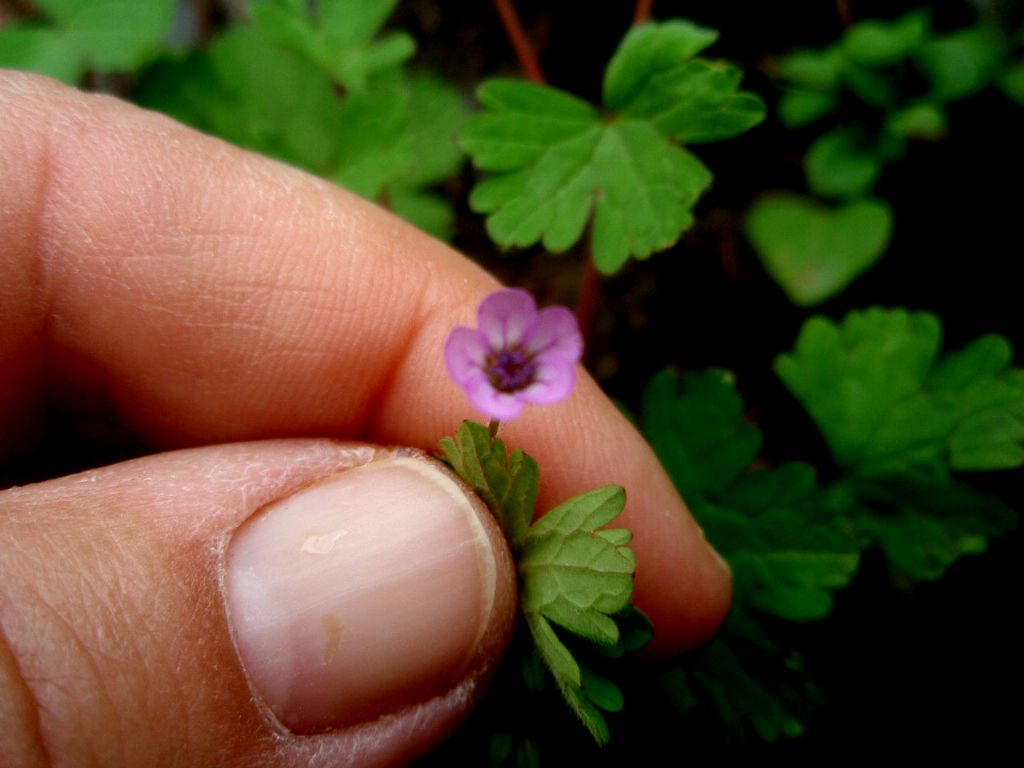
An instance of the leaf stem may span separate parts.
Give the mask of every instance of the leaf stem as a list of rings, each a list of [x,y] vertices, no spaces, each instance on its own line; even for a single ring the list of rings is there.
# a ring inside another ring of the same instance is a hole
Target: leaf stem
[[[634,12],[633,25],[639,25],[649,20],[652,10],[653,0],[637,0],[636,3]]]
[[[494,0],[494,6],[502,22],[521,68],[526,76],[534,83],[542,84],[546,82],[536,53],[527,36],[513,4],[512,0]]]
[[[497,419],[491,419],[488,425],[488,433],[491,438],[494,438],[496,435],[500,426],[500,421]]]

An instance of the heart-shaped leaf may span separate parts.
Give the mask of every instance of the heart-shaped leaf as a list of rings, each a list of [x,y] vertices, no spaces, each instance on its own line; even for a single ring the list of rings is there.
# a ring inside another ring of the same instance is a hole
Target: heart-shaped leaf
[[[870,267],[883,253],[890,239],[892,227],[892,212],[888,205],[876,199],[863,199],[832,209],[813,200],[793,195],[768,195],[755,202],[747,216],[746,233],[766,269],[796,305],[813,306],[838,293],[855,278]]]

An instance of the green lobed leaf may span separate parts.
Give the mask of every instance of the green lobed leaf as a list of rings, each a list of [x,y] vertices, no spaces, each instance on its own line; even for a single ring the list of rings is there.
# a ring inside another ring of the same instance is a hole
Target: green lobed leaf
[[[781,737],[798,737],[804,732],[803,718],[814,697],[813,689],[802,672],[800,656],[785,650],[769,640],[763,629],[741,610],[734,609],[722,629],[714,639],[662,675],[662,689],[680,712],[686,713],[699,706],[713,708],[718,716],[718,723],[732,743],[741,743],[751,731],[764,741],[775,742]]]
[[[912,581],[934,580],[942,576],[946,569],[962,556],[979,554],[985,551],[990,538],[1004,534],[1016,526],[1017,514],[1002,501],[962,483],[909,477],[883,479],[854,479],[844,483],[842,489],[849,497],[845,513],[849,526],[869,542],[882,547],[893,569]]]
[[[520,603],[535,646],[567,702],[599,744],[606,744],[610,735],[602,711],[619,711],[622,706],[622,694],[614,684],[580,665],[553,625],[606,647],[613,657],[638,647],[649,638],[649,626],[629,605],[637,559],[627,545],[632,537],[628,530],[603,528],[621,513],[626,499],[623,489],[617,486],[598,488],[570,499],[531,524],[537,494],[538,474],[535,461],[517,449],[509,456],[502,441],[490,435],[484,425],[464,421],[454,438],[443,438],[440,443],[442,457],[483,498],[502,525],[516,555],[520,581]],[[621,632],[616,619],[621,615],[627,635]]]
[[[280,159],[330,179],[363,196],[383,203],[408,220],[440,238],[449,235],[454,216],[450,203],[431,192],[431,187],[456,174],[464,158],[454,138],[468,111],[456,89],[433,76],[422,74],[406,76],[397,69],[376,74],[374,90],[339,96],[328,72],[306,57],[272,43],[258,28],[236,27],[214,40],[208,51],[177,61],[162,62],[145,73],[137,87],[137,101],[237,144]]]
[[[479,91],[480,100],[492,111],[469,119],[460,136],[463,145],[482,169],[512,171],[478,184],[469,201],[475,210],[491,214],[486,222],[489,234],[503,246],[528,246],[540,240],[549,251],[562,251],[577,242],[593,210],[594,217],[594,261],[606,275],[617,271],[631,255],[640,259],[667,247],[693,222],[691,208],[710,181],[710,173],[691,153],[670,143],[647,122],[625,119],[604,125],[592,108],[577,99],[544,86],[506,81],[490,81]]]
[[[937,318],[929,313],[875,308],[850,314],[838,325],[823,317],[810,318],[801,331],[794,351],[776,359],[776,372],[813,417],[840,466],[857,475],[871,477],[917,474],[942,477],[951,469],[968,470],[1003,469],[1024,465],[1024,370],[1011,367],[1012,349],[1002,337],[984,337],[959,352],[939,360],[941,326]]]
[[[149,62],[164,50],[166,38],[172,25],[176,3],[172,0],[152,0],[145,2],[130,0],[39,0],[38,5],[48,18],[45,24],[33,22],[14,25],[0,30],[0,66],[11,66],[42,72],[74,84],[89,68],[98,72],[131,72]]]
[[[870,198],[859,200],[831,209],[814,200],[793,195],[771,194],[757,199],[748,212],[745,231],[767,271],[796,305],[805,306],[817,304],[836,295],[882,256],[890,240],[892,229],[892,211],[884,201]]]
[[[403,78],[395,71],[387,77],[380,77],[372,92],[357,92],[340,101],[338,106],[337,157],[331,179],[340,185],[368,199],[378,199],[390,183],[397,180],[414,163],[414,147],[409,130],[409,94]]]
[[[1024,62],[1010,66],[998,74],[997,83],[1000,89],[1010,98],[1024,107]]]
[[[255,28],[238,26],[231,29],[213,41],[207,52],[195,54],[181,61],[163,63],[145,74],[137,87],[137,99],[142,105],[168,112],[175,117],[236,144],[288,162],[320,175],[332,175],[339,161],[338,127],[342,117],[342,104],[335,93],[329,76],[303,57],[275,46]]]
[[[855,95],[866,104],[879,109],[892,107],[898,98],[897,79],[892,77],[889,72],[876,70],[852,61],[844,61],[841,72],[843,84]]]
[[[813,192],[824,197],[852,198],[868,193],[877,181],[881,171],[881,160],[861,141],[855,131],[845,128],[840,128],[820,136],[810,147],[805,158],[805,169],[808,185]]]
[[[860,563],[857,542],[841,529],[837,511],[816,483],[814,470],[806,464],[788,463],[741,476],[726,493],[709,505],[697,504],[698,515],[711,541],[725,553],[733,570],[737,602],[789,621],[809,621],[826,617],[833,608],[832,592],[848,585]]]
[[[786,127],[795,128],[806,126],[835,111],[839,106],[839,99],[834,94],[796,89],[784,91],[777,105],[777,112],[780,120]]]
[[[682,494],[688,499],[695,494],[713,494],[721,492],[757,458],[762,442],[760,431],[743,418],[743,402],[735,388],[732,374],[723,370],[711,369],[682,377],[668,370],[656,374],[649,382],[644,392],[642,418],[645,435]]]
[[[996,32],[983,25],[965,28],[925,42],[915,54],[914,59],[917,66],[931,81],[930,98],[940,103],[955,101],[978,92],[988,86],[996,72],[1005,54],[1005,45]]]
[[[264,0],[251,6],[250,13],[254,23],[270,40],[309,59],[347,89],[359,92],[366,91],[375,75],[394,69],[415,53],[415,42],[405,33],[391,33],[375,39],[399,0],[318,0],[313,8],[307,3],[290,0]]]
[[[898,136],[917,139],[930,140],[937,140],[942,138],[947,134],[948,124],[947,114],[939,107],[929,102],[919,102],[896,111],[887,117],[885,127],[887,131]]]
[[[712,141],[736,135],[763,119],[764,105],[755,95],[738,91],[740,72],[731,66],[691,58],[714,39],[713,32],[680,21],[634,27],[612,60],[605,81],[606,103],[616,114],[604,118],[588,103],[551,87],[499,78],[485,82],[477,92],[484,111],[467,121],[459,137],[478,168],[497,174],[477,184],[470,197],[471,208],[487,215],[487,230],[502,247],[529,246],[541,241],[548,251],[562,252],[577,243],[591,219],[594,263],[605,274],[615,273],[631,257],[642,259],[671,246],[693,222],[692,208],[711,181],[711,174],[697,158],[673,141]]]
[[[503,442],[498,438],[492,437],[483,425],[470,421],[463,421],[454,438],[444,438],[439,442],[443,457],[487,505],[501,525],[512,546],[516,548],[522,546],[534,514],[539,473],[535,460],[517,449],[509,456]]]
[[[77,83],[85,73],[88,63],[73,47],[72,43],[63,31],[49,27],[25,23],[0,28],[0,67],[12,68],[44,74],[71,84]]]
[[[843,55],[852,61],[865,66],[878,67],[895,64],[911,55],[925,40],[930,28],[930,13],[926,10],[917,10],[895,20],[865,20],[854,25],[845,33],[840,45]]]
[[[619,641],[618,627],[611,615],[627,609],[632,591],[632,576],[636,563],[632,551],[596,533],[597,528],[602,527],[620,514],[625,502],[625,493],[619,486],[609,486],[582,494],[553,509],[535,523],[526,534],[518,562],[522,585],[521,601],[525,612],[539,614],[576,634],[603,645],[613,645]]]
[[[748,130],[762,121],[765,115],[764,102],[756,95],[738,90],[742,75],[739,69],[729,64],[698,59],[687,62],[652,78],[650,83],[620,114],[625,116],[649,120],[664,134],[684,144],[717,141],[733,137]]]
[[[624,37],[608,65],[603,84],[603,100],[607,108],[615,112],[627,111],[639,97],[646,97],[654,79],[675,69],[718,40],[718,31],[702,27],[685,20],[678,19],[657,24],[649,23],[633,27]]]
[[[810,91],[825,93],[835,92],[839,88],[842,65],[842,56],[837,46],[823,49],[797,49],[783,56],[778,63],[778,73],[782,78],[803,89]]]
[[[734,602],[795,622],[822,618],[832,610],[831,591],[846,585],[859,565],[855,542],[838,529],[836,511],[815,483],[813,469],[803,464],[791,464],[749,472],[762,441],[759,431],[743,420],[743,405],[728,374],[713,370],[681,377],[666,371],[653,378],[645,393],[643,422],[646,435],[713,545],[725,556],[734,570]]]

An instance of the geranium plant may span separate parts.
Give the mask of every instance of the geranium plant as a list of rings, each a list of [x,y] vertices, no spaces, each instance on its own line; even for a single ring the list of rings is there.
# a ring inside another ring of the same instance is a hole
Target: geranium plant
[[[1020,201],[1012,183],[1024,172],[1024,8],[1020,3],[824,2],[792,11],[774,3],[638,1],[600,5],[502,0],[451,7],[439,0],[258,0],[254,2],[40,0],[0,3],[0,65],[30,69],[126,98],[345,186],[472,255],[510,285],[482,301],[475,327],[455,328],[440,355],[483,423],[467,421],[440,444],[440,456],[479,494],[499,520],[519,565],[523,621],[491,693],[468,726],[425,762],[443,765],[633,764],[639,743],[679,763],[732,756],[774,760],[772,741],[830,760],[839,742],[873,756],[896,741],[912,746],[917,762],[948,755],[937,733],[971,748],[1003,739],[1011,751],[1015,722],[986,686],[1010,678],[1019,643],[1006,584],[1019,562],[1019,538],[1008,537],[1024,499],[1024,375],[1013,350],[1024,341],[1019,309]],[[586,339],[588,369],[641,428],[703,529],[734,570],[734,608],[716,638],[687,655],[653,662],[630,657],[650,633],[629,605],[635,564],[627,531],[612,525],[626,500],[617,486],[598,488],[548,510],[536,510],[538,465],[499,437],[500,423],[570,395]],[[600,574],[575,567],[598,552]],[[570,305],[538,309],[533,295]]]

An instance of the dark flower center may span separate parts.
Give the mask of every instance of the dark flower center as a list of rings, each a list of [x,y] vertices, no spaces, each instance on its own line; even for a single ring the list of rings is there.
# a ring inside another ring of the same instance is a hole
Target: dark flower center
[[[498,391],[507,393],[521,390],[533,383],[537,368],[532,355],[521,347],[518,346],[502,350],[487,356],[485,370],[488,375],[492,386]]]

